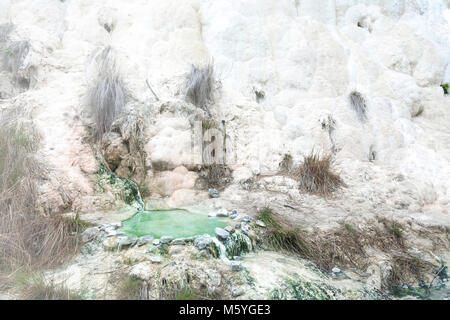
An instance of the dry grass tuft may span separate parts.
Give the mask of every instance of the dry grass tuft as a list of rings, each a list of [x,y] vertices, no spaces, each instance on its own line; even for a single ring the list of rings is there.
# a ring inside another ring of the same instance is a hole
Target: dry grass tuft
[[[186,88],[186,96],[188,100],[196,106],[204,110],[209,112],[208,104],[214,104],[214,68],[212,64],[210,64],[203,68],[192,65],[190,72],[187,77],[185,86]]]
[[[39,141],[39,137],[31,123],[20,118],[24,112],[17,110],[13,112],[5,112],[0,115],[0,171],[0,272],[7,273],[22,268],[38,268],[47,267],[67,261],[78,250],[78,240],[76,234],[80,227],[75,219],[70,220],[64,219],[59,216],[42,216],[35,209],[38,195],[37,182],[46,171],[36,158],[35,154]]]
[[[358,117],[359,120],[363,122],[367,121],[367,105],[365,99],[362,94],[356,91],[354,91],[350,93],[349,98],[350,104],[352,108],[356,113]]]
[[[431,263],[409,255],[398,255],[393,258],[391,264],[392,270],[389,275],[388,279],[386,281],[390,287],[398,287],[410,283],[411,279],[418,279],[422,280],[424,274],[435,268]]]
[[[46,281],[44,277],[40,274],[33,274],[28,278],[23,281],[18,285],[23,288],[23,290],[21,295],[21,299],[28,300],[80,300],[81,298],[78,294],[71,291],[64,285],[56,285],[55,283]]]
[[[269,209],[265,207],[259,216],[259,219],[265,223],[268,228],[267,232],[265,235],[265,242],[272,248],[276,250],[282,250],[305,256],[309,256],[309,249],[308,245],[303,238],[301,231],[291,227],[282,220],[281,216],[274,213]]]
[[[265,208],[258,217],[267,225],[267,230],[264,236],[263,240],[271,249],[291,252],[312,261],[321,269],[327,272],[331,270],[334,266],[354,268],[365,271],[371,263],[370,258],[366,252],[366,248],[372,248],[392,255],[391,265],[392,272],[389,278],[385,279],[384,286],[390,288],[400,285],[413,283],[417,280],[421,280],[424,274],[433,272],[433,265],[408,253],[404,243],[403,237],[394,231],[391,226],[398,228],[398,223],[383,221],[380,226],[375,223],[367,226],[364,230],[354,228],[347,224],[332,232],[307,232],[296,229],[285,223],[280,215],[273,213],[271,209]]]
[[[294,170],[293,174],[299,185],[299,189],[307,192],[325,197],[329,196],[339,188],[345,185],[339,175],[333,172],[331,167],[332,165],[332,160],[331,155],[321,156],[313,152],[308,156],[306,157],[300,167]]]
[[[127,91],[124,83],[116,67],[116,61],[113,50],[109,45],[96,57],[101,60],[99,63],[99,72],[95,86],[89,91],[89,100],[92,114],[94,115],[95,123],[95,134],[97,139],[101,139],[103,135],[111,129],[111,126],[119,113],[120,113],[127,102]]]

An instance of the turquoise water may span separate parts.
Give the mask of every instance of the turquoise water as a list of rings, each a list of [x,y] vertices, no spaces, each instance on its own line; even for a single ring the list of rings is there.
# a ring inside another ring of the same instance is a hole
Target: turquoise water
[[[157,238],[164,236],[171,236],[175,238],[182,238],[206,234],[214,235],[214,228],[219,227],[224,228],[227,224],[224,219],[214,217],[210,217],[206,214],[190,212],[182,209],[173,209],[171,210],[162,210],[140,211],[130,218],[122,222],[122,231],[138,236],[151,235]]]

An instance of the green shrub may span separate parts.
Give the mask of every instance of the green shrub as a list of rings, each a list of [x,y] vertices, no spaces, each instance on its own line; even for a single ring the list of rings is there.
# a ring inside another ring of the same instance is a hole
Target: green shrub
[[[441,86],[443,89],[445,95],[448,95],[449,93],[449,84],[447,83],[443,84]]]

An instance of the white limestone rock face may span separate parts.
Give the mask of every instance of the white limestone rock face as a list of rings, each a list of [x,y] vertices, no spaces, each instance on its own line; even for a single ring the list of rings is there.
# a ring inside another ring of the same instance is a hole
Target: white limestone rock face
[[[172,169],[176,166],[192,163],[191,146],[191,126],[188,120],[184,118],[160,118],[148,134],[150,138],[148,143],[146,146],[146,151],[153,166],[159,169]]]
[[[176,191],[182,189],[193,189],[198,176],[195,172],[189,172],[185,167],[181,166],[176,168],[172,171],[164,171],[156,173],[150,180],[149,183],[150,192],[152,192],[164,196],[168,196],[172,195]]]
[[[148,187],[165,185],[159,194],[172,198],[174,203],[184,202],[194,188],[195,173],[173,171],[182,166],[190,170],[198,154],[192,143],[193,122],[205,119],[205,112],[184,101],[184,81],[191,64],[205,64],[212,61],[222,89],[210,111],[218,121],[225,120],[231,167],[240,170],[234,174],[236,185],[254,176],[275,174],[284,155],[289,154],[296,165],[312,150],[335,153],[338,169],[352,181],[357,181],[357,168],[369,162],[381,172],[379,188],[388,192],[387,181],[399,173],[423,184],[425,203],[435,200],[441,211],[449,210],[450,182],[442,177],[450,177],[450,102],[438,85],[450,81],[450,8],[448,0],[303,0],[210,0],[162,1],[150,0],[110,1],[90,0],[69,1],[33,0],[0,0],[0,24],[11,22],[16,25],[11,40],[30,40],[34,57],[29,57],[35,71],[35,83],[27,92],[16,95],[5,80],[0,81],[1,106],[33,105],[33,116],[43,136],[41,151],[45,160],[54,169],[55,181],[43,187],[65,211],[72,202],[80,205],[95,193],[88,177],[95,172],[95,158],[84,138],[88,135],[81,120],[86,118],[87,93],[94,80],[93,58],[98,50],[110,44],[117,53],[117,64],[134,103],[148,110],[145,147],[149,176]],[[367,101],[367,122],[361,122],[350,106],[348,96],[354,90],[361,92]],[[147,89],[146,80],[150,83],[160,101]],[[352,188],[364,188],[364,182],[355,182]],[[12,76],[1,68],[1,79]],[[69,194],[69,200],[63,200],[61,194]],[[258,98],[256,92],[264,92],[264,97]],[[62,187],[64,192],[54,191]]]

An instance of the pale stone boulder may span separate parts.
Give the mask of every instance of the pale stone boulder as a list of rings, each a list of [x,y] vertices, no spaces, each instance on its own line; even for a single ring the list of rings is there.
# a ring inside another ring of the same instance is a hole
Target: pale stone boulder
[[[168,200],[167,203],[170,207],[184,207],[194,205],[200,203],[200,202],[209,198],[207,191],[203,191],[190,189],[180,189],[175,191]]]
[[[187,165],[191,164],[193,159],[191,147],[191,138],[192,128],[187,118],[161,118],[154,127],[153,126],[147,134],[150,138],[145,147],[145,150],[154,169],[159,170],[164,170],[173,169],[181,165]]]
[[[170,196],[176,191],[182,189],[193,189],[198,176],[196,172],[188,171],[185,167],[181,166],[176,168],[172,171],[165,171],[156,173],[150,181],[149,187],[150,191],[164,196]]]

